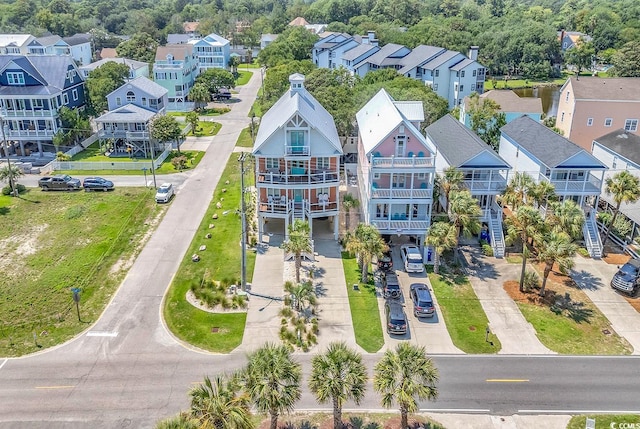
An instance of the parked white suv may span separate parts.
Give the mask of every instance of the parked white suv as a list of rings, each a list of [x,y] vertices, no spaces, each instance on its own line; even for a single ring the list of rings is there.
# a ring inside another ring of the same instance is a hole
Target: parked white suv
[[[172,183],[163,183],[157,190],[156,194],[155,199],[157,203],[168,203],[174,194],[174,189]]]
[[[420,273],[424,271],[424,266],[422,256],[420,250],[417,246],[408,244],[406,245],[402,245],[400,251],[406,272],[411,272]]]

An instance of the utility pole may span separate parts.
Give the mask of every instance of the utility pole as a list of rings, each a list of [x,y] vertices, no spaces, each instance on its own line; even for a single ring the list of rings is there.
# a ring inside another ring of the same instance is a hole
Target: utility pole
[[[246,292],[246,246],[247,244],[246,229],[245,184],[244,183],[244,163],[246,159],[246,153],[242,152],[239,158],[241,173],[241,236],[241,290]]]
[[[149,144],[151,155],[151,170],[153,177],[154,188],[157,189],[156,176],[155,172],[154,159],[154,155],[153,144],[150,134],[149,137]]]
[[[9,185],[12,192],[14,196],[18,197],[18,191],[14,184],[14,180],[12,172],[10,159],[5,132],[5,126],[4,119],[0,116],[0,127],[2,135],[2,138],[4,149],[3,149],[6,157],[9,173]]]

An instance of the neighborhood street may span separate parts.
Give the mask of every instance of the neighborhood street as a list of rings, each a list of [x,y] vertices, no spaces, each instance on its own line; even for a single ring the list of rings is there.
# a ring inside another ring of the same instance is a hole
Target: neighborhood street
[[[163,297],[206,211],[223,170],[241,130],[250,123],[248,113],[260,86],[260,75],[256,72],[249,83],[240,88],[231,112],[215,119],[223,125],[221,131],[205,143],[206,154],[196,170],[165,180],[177,184],[178,191],[161,223],[136,260],[115,296],[98,321],[76,338],[61,346],[22,358],[0,359],[0,428],[113,428],[117,427],[152,428],[157,421],[188,407],[187,390],[206,376],[238,369],[245,363],[244,349],[225,355],[217,355],[196,350],[177,341],[168,331],[161,320]],[[505,427],[497,420],[476,415],[510,416],[516,413],[533,417],[505,418],[516,427],[564,427],[570,413],[640,413],[636,377],[640,360],[638,356],[614,357],[560,356],[549,354],[540,345],[533,351],[517,344],[517,333],[509,331],[508,321],[498,321],[501,316],[489,316],[493,325],[502,323],[502,330],[510,336],[510,354],[489,356],[460,355],[446,338],[421,338],[425,345],[439,344],[446,353],[432,355],[440,374],[438,401],[421,403],[423,412],[444,412],[457,425],[485,429]],[[373,391],[370,378],[367,394],[359,407],[349,403],[345,409],[381,410],[379,398]],[[318,405],[306,387],[296,409],[330,411],[331,405]],[[333,331],[337,341],[349,314],[341,314],[344,302],[332,304],[332,319],[340,329]],[[143,186],[143,177],[118,176],[114,181],[119,186]],[[443,323],[434,328],[426,322],[419,335],[448,335]],[[311,354],[296,354],[295,358],[303,364],[305,386],[310,370]],[[363,354],[370,375],[381,354]],[[252,347],[263,338],[244,338],[244,346]],[[338,259],[334,247],[319,256]],[[258,335],[262,320],[254,319],[253,334]],[[261,276],[260,268],[262,263],[257,261],[255,276]],[[29,185],[29,178],[21,178],[22,183]],[[275,261],[274,253],[266,253]],[[277,277],[282,271],[274,270]]]

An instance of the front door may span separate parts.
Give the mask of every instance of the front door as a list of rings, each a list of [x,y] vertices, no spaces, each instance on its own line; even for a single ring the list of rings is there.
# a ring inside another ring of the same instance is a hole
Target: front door
[[[294,197],[294,201],[296,204],[301,203],[302,203],[304,192],[302,189],[294,189],[293,193]]]

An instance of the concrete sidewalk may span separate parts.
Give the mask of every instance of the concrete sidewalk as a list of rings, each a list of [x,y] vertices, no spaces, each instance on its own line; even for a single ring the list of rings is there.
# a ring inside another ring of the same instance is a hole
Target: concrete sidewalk
[[[503,416],[489,415],[467,414],[450,414],[428,413],[427,416],[440,423],[447,428],[499,429],[565,429],[572,416],[567,415],[521,415]]]
[[[519,279],[521,266],[517,264],[510,264],[506,260],[493,258],[489,261],[485,261],[486,257],[482,255],[479,246],[462,246],[462,252],[469,264],[468,273],[469,280],[488,318],[491,332],[497,336],[501,343],[502,347],[498,354],[556,354],[540,342],[532,325],[526,320],[513,300],[508,295],[503,287],[504,281]]]
[[[574,269],[570,273],[571,278],[575,281],[610,322],[616,333],[626,339],[634,349],[633,355],[640,355],[640,315],[626,300],[621,294],[610,287],[609,283],[617,271],[617,265],[608,264],[602,260],[596,260],[576,256]]]

